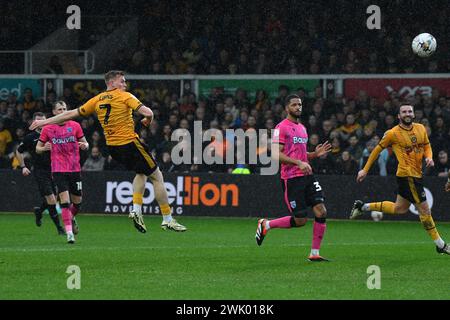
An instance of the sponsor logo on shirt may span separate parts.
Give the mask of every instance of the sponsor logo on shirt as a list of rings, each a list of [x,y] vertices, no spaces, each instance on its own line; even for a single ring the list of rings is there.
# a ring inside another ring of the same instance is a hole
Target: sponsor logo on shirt
[[[293,137],[293,144],[306,144],[308,142],[308,138],[298,137]]]
[[[74,136],[69,136],[71,137],[61,138],[52,138],[52,143],[55,144],[63,144],[76,142]]]

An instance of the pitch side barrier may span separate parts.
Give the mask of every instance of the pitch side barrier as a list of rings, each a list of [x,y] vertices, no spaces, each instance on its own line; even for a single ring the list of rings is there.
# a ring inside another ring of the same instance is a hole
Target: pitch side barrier
[[[281,189],[281,184],[278,176],[218,174],[201,174],[193,175],[187,174],[165,173],[166,186],[174,215],[200,216],[261,217],[276,217],[288,214]],[[396,193],[396,182],[395,177],[368,176],[363,184],[356,184],[354,176],[337,176],[319,175],[318,178],[325,194],[329,218],[347,219],[354,200],[373,201],[389,200],[394,201]],[[109,215],[128,213],[132,204],[132,184],[133,174],[126,172],[102,171],[104,172],[83,172],[83,200],[82,213],[103,213]],[[19,171],[5,170],[0,172],[0,212],[31,212],[33,207],[40,203],[37,186],[32,177],[23,177]],[[424,181],[428,200],[436,221],[450,221],[450,193],[444,193],[445,178],[425,177]],[[159,208],[154,198],[154,192],[151,184],[147,183],[144,195],[143,212],[148,215],[160,215]],[[400,220],[417,220],[418,216],[413,211],[403,215],[385,217],[385,219]]]
[[[309,75],[275,75],[271,74],[257,75],[143,75],[127,74],[129,89],[138,99],[145,99],[148,93],[152,92],[162,101],[164,97],[175,92],[182,96],[186,92],[194,92],[197,97],[207,96],[214,92],[234,95],[239,87],[246,91],[249,99],[253,100],[258,90],[265,90],[272,100],[278,96],[278,89],[281,84],[287,86],[292,93],[296,92],[300,87],[304,89],[309,97],[315,96],[317,87],[321,87],[324,98],[338,94],[343,95],[349,99],[353,99],[360,95],[360,91],[364,91],[369,97],[376,97],[381,100],[389,98],[394,90],[401,99],[407,99],[416,95],[431,96],[433,90],[438,89],[442,95],[450,95],[450,73],[429,74],[425,73],[415,74],[331,74]],[[104,90],[104,74],[86,74],[82,75],[66,74],[59,75],[49,74],[8,74],[7,69],[5,74],[0,74],[0,97],[4,100],[12,93],[16,94],[20,100],[25,88],[32,88],[34,97],[42,97],[46,100],[47,88],[52,88],[58,96],[62,96],[64,88],[70,88],[75,96],[84,96],[86,91],[94,95]],[[0,61],[9,57],[12,51],[0,51]],[[85,51],[85,63],[88,63],[89,51]],[[28,63],[25,62],[25,73],[30,72],[27,68]]]

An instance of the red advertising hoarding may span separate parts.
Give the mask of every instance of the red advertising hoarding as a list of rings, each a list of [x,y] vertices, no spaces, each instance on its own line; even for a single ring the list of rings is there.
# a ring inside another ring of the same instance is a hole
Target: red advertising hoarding
[[[403,98],[419,93],[426,96],[431,96],[431,94],[433,89],[438,89],[442,95],[450,96],[450,78],[445,78],[425,79],[421,78],[407,79],[351,79],[345,80],[344,87],[345,85],[345,97],[353,98],[357,96],[359,91],[362,90],[366,91],[367,95],[371,97],[376,97],[382,99],[388,98],[390,92],[395,91]]]

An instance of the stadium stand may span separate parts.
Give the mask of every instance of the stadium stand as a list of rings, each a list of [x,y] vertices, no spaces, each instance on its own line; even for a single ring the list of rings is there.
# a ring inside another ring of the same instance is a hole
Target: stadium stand
[[[139,17],[139,39],[137,47],[129,49],[119,48],[109,66],[110,69],[122,69],[132,74],[302,74],[443,73],[450,72],[449,39],[439,39],[439,51],[430,59],[420,59],[410,54],[410,41],[420,28],[417,18],[422,12],[404,9],[410,1],[400,4],[390,1],[380,1],[386,7],[382,32],[356,32],[349,26],[366,22],[346,13],[360,8],[363,12],[369,1],[352,4],[352,10],[340,2],[316,1],[312,2],[283,0],[278,2],[262,1],[267,10],[262,11],[248,2],[221,2],[211,6],[191,2],[151,1],[144,3],[132,1],[119,1],[100,14],[111,18],[102,21],[112,21],[120,5],[120,14]],[[170,152],[173,144],[170,140],[170,133],[181,125],[192,130],[193,121],[202,119],[204,128],[240,128],[247,130],[264,128],[271,129],[283,118],[283,99],[287,91],[302,94],[302,88],[280,86],[280,96],[271,100],[263,90],[254,100],[242,89],[230,94],[213,93],[199,97],[187,89],[181,97],[179,92],[161,84],[164,97],[148,90],[143,102],[155,110],[155,121],[150,129],[136,128],[162,164],[168,161],[163,155]],[[305,96],[303,121],[310,131],[310,148],[327,139],[333,143],[333,151],[326,159],[318,159],[312,164],[318,173],[354,173],[370,149],[396,121],[395,110],[404,99],[396,92],[384,101],[369,96],[363,91],[355,99],[337,95],[323,98],[320,86],[314,96]],[[51,88],[44,99],[29,93],[22,101],[13,94],[0,102],[1,136],[11,135],[11,140],[3,139],[0,146],[0,166],[4,168],[18,168],[13,152],[26,133],[34,112],[41,111],[50,114],[52,102],[60,98],[75,108],[94,94],[82,88],[75,94],[72,87],[66,86],[62,97],[58,97]],[[63,1],[40,7],[37,15],[42,21],[31,28],[25,23],[22,29],[14,29],[14,40],[10,29],[20,20],[26,21],[27,8],[20,2],[9,2],[4,12],[22,12],[24,17],[6,14],[0,32],[0,41],[7,49],[26,49],[65,22],[63,15],[60,20],[44,18],[65,9],[66,3]],[[440,151],[450,152],[450,97],[436,90],[431,96],[414,95],[411,99],[417,110],[417,121],[427,126],[436,160]],[[116,168],[108,156],[98,122],[92,118],[80,121],[91,146],[97,146],[105,160],[105,169]],[[427,3],[429,15],[434,17],[429,33],[449,34],[448,24],[442,22],[447,18],[440,1]],[[96,26],[92,22],[85,27],[92,28],[92,37],[82,37],[79,49],[86,49],[115,28],[112,22]],[[388,151],[375,173],[394,174],[395,158]],[[200,166],[182,167],[164,165],[172,171],[212,170]],[[91,15],[99,14],[89,1],[80,1],[84,11]],[[218,165],[214,171],[231,172],[233,168]],[[58,59],[54,58],[54,67],[62,68]],[[334,24],[320,23],[333,17]],[[260,168],[254,166],[251,173],[258,173]],[[387,29],[399,31],[393,35]]]

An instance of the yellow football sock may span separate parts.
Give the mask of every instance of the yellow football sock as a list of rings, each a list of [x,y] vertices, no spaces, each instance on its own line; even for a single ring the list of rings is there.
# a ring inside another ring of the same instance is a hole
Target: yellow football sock
[[[143,203],[143,194],[141,193],[133,193],[133,204],[142,205]]]
[[[440,236],[437,230],[433,219],[431,215],[429,214],[420,214],[419,217],[425,229],[432,239],[433,240],[437,240],[441,237]]]
[[[369,211],[378,211],[389,214],[395,214],[395,203],[388,201],[381,201],[383,202],[379,202],[369,203]]]
[[[160,205],[160,207],[162,215],[170,215],[171,213],[170,205],[168,204],[162,204],[164,205]]]

